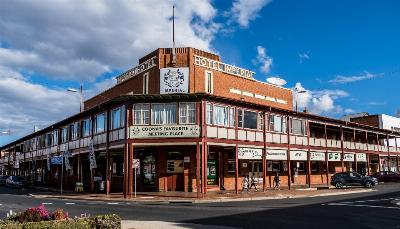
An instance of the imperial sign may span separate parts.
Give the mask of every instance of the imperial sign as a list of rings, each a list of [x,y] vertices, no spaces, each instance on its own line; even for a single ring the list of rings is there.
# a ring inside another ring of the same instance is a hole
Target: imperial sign
[[[171,137],[174,138],[195,137],[199,137],[200,135],[200,129],[198,125],[173,125],[169,126],[131,126],[130,129],[129,134],[130,132],[130,138],[167,138]]]
[[[185,67],[184,67],[180,68],[164,68],[160,69],[160,94],[182,93],[188,93],[189,70],[189,68]]]

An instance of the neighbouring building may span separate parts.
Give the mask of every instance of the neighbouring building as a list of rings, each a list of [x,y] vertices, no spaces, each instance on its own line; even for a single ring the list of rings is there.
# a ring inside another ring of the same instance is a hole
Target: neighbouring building
[[[329,185],[331,174],[342,171],[357,171],[368,175],[383,169],[380,159],[386,158],[398,169],[399,163],[400,147],[387,145],[385,140],[400,138],[400,133],[370,125],[350,122],[293,111],[292,90],[255,80],[254,72],[222,62],[218,55],[192,48],[177,48],[175,59],[171,48],[160,48],[140,59],[138,65],[117,77],[117,85],[85,101],[84,111],[1,147],[0,168],[2,173],[24,175],[37,184],[58,187],[62,181],[66,189],[74,189],[76,182],[82,182],[86,190],[94,191],[96,186],[105,182],[105,192],[121,192],[126,196],[133,191],[134,170],[137,178],[137,190],[166,192],[171,191],[192,192],[202,197],[210,190],[240,190],[244,176],[256,177],[262,190],[272,188],[274,174],[279,173],[282,185],[291,188],[296,187]],[[59,165],[60,159],[65,165]]]

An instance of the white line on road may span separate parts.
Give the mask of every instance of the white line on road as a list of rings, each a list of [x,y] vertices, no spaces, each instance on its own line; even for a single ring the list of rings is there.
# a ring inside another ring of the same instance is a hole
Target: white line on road
[[[347,206],[362,207],[377,208],[392,209],[396,209],[400,210],[400,207],[391,207],[383,206],[367,205],[355,204],[339,203],[329,203],[326,205],[337,206]]]
[[[52,205],[54,203],[41,203],[44,205]]]
[[[110,202],[106,204],[113,205],[118,205],[120,203],[114,202]]]
[[[64,203],[67,205],[74,205],[76,203]]]

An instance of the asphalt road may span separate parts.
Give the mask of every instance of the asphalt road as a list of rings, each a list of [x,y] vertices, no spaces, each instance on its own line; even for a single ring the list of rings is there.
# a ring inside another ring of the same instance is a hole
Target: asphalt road
[[[73,216],[78,216],[84,213],[92,215],[111,213],[119,214],[124,220],[155,221],[164,221],[195,225],[201,229],[201,225],[218,226],[237,228],[359,228],[400,228],[400,184],[381,184],[371,192],[344,195],[307,198],[250,201],[196,204],[188,203],[142,202],[123,202],[89,201],[46,199],[34,198],[28,193],[35,193],[35,190],[22,190],[0,187],[0,218],[5,217],[9,210],[18,211],[44,203],[49,210],[63,208]]]

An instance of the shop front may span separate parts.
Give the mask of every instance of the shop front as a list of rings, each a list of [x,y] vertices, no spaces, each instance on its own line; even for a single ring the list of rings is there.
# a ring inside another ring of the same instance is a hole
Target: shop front
[[[290,153],[290,161],[291,177],[291,181],[292,185],[305,185],[309,183],[307,176],[308,165],[307,164],[307,151],[299,150],[291,150]]]
[[[353,172],[351,171],[356,171],[355,154],[353,153],[345,152],[343,156],[344,167],[344,171],[348,171]]]
[[[342,156],[341,152],[328,152],[328,162],[329,174],[333,175],[334,174],[340,172],[342,172],[342,167],[341,154]]]
[[[315,184],[318,185],[327,184],[326,167],[326,152],[311,151],[310,154],[311,176],[310,174],[311,180],[311,185]]]
[[[367,155],[364,153],[357,153],[355,154],[356,158],[356,164],[357,172],[363,175],[367,175],[367,167],[368,169],[367,160]]]
[[[280,178],[280,182],[281,186],[287,186],[288,184],[288,171],[287,154],[287,150],[285,149],[271,149],[271,148],[266,150],[266,166],[267,170],[266,173],[266,182],[268,187],[273,188],[274,186],[274,178],[277,174]]]

